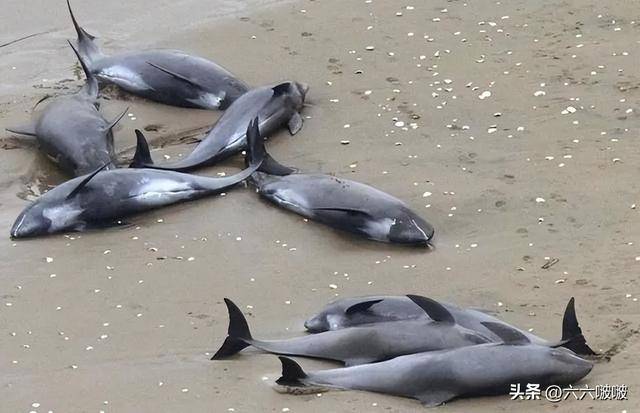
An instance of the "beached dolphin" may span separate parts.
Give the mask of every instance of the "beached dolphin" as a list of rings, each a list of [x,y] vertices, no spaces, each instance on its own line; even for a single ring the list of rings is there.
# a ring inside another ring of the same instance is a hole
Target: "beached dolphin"
[[[253,339],[244,315],[232,301],[225,298],[230,318],[227,338],[211,360],[223,359],[237,353],[249,345],[267,352],[286,355],[294,355],[340,361],[349,366],[380,361],[407,354],[473,345],[490,342],[488,338],[457,325],[448,311],[438,303],[425,297],[409,296],[421,310],[429,314],[430,319],[381,323],[332,331],[288,339],[267,341]]]
[[[69,11],[78,37],[77,41],[79,52],[90,69],[100,80],[114,84],[131,93],[158,102],[175,106],[206,109],[224,109],[250,88],[224,68],[204,58],[193,56],[181,51],[171,50],[158,50],[122,53],[111,56],[104,55],[94,41],[95,37],[88,33],[77,23],[68,0],[67,0]]]
[[[579,381],[591,371],[593,364],[579,357],[566,348],[555,348],[533,344],[522,334],[502,324],[485,322],[486,327],[502,338],[503,343],[494,343],[408,355],[377,363],[359,366],[311,372],[306,372],[294,361],[285,357],[280,357],[282,364],[282,375],[277,381],[276,391],[292,394],[306,394],[333,389],[370,391],[417,399],[429,407],[440,405],[455,398],[510,393],[512,385],[520,385],[524,392],[529,383],[540,384],[541,390],[551,385],[565,386]]]
[[[251,177],[251,181],[257,188],[257,192],[266,199],[285,209],[289,210],[312,220],[320,222],[337,229],[349,232],[377,241],[419,246],[428,246],[434,234],[433,227],[409,208],[406,204],[393,196],[365,184],[328,175],[293,173],[291,169],[279,164],[265,152],[263,166]],[[253,133],[258,134],[258,130],[248,130],[248,134]]]
[[[256,184],[260,195],[275,204],[312,220],[320,222],[337,229],[353,233],[375,241],[388,242],[408,245],[427,246],[434,233],[433,227],[410,209],[400,200],[388,194],[367,185],[353,181],[328,175],[316,174],[293,174],[285,176],[278,176],[257,172],[252,177],[252,182]]]
[[[297,82],[286,82],[273,86],[266,86],[253,89],[241,96],[226,110],[212,129],[188,156],[174,163],[154,165],[146,140],[139,136],[136,151],[131,167],[140,167],[169,170],[187,171],[206,166],[212,165],[246,148],[246,126],[253,118],[258,117],[260,134],[264,137],[269,136],[283,126],[287,124],[291,134],[295,134],[301,129],[303,121],[299,112],[303,106],[308,86]]]
[[[405,296],[367,296],[361,297],[339,299],[327,305],[317,314],[305,321],[305,328],[312,333],[342,329],[364,324],[402,320],[414,320],[428,317],[425,313],[415,306],[413,302]],[[482,323],[487,322],[500,323],[516,330],[527,337],[531,342],[541,345],[554,345],[554,343],[539,337],[529,332],[510,325],[486,312],[470,308],[461,308],[451,304],[441,303],[453,316],[457,324],[482,334],[497,342],[500,338]],[[589,355],[595,354],[584,340],[580,341],[577,337],[582,335],[575,311],[575,301],[572,296],[567,305],[563,317],[561,341],[565,342],[566,346],[578,354]],[[566,342],[571,336],[574,340]]]
[[[260,166],[262,159],[254,155],[253,148],[257,143],[250,139],[248,152],[249,166],[244,170],[228,177],[218,178],[191,175],[177,172],[145,169],[117,169],[106,171],[97,170],[91,174],[79,177],[63,183],[41,196],[24,210],[15,221],[10,233],[12,238],[21,238],[66,231],[78,231],[89,227],[109,225],[126,216],[180,202],[187,201],[222,192],[246,179]]]
[[[112,129],[126,112],[126,110],[112,121],[106,121],[98,110],[98,85],[96,79],[86,66],[75,48],[70,44],[72,48],[78,57],[87,79],[85,84],[79,92],[73,95],[60,97],[53,100],[40,112],[30,124],[6,129],[11,132],[35,137],[39,148],[55,163],[65,172],[74,176],[84,175],[104,166],[106,170],[115,168],[114,162],[116,158],[114,150],[113,135]]]

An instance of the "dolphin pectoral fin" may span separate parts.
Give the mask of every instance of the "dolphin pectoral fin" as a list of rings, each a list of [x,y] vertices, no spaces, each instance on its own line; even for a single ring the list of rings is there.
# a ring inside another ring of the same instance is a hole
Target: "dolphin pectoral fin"
[[[345,365],[345,367],[349,367],[361,365],[368,364],[376,362],[381,360],[374,358],[366,358],[360,357],[362,358],[351,358],[344,360],[343,361]]]
[[[505,344],[512,345],[524,345],[532,343],[525,335],[513,328],[507,325],[502,323],[492,322],[481,322],[485,327],[502,339]]]
[[[124,116],[127,112],[128,112],[129,108],[128,106],[124,111],[119,114],[116,118],[107,125],[105,126],[105,130],[110,130],[114,128],[117,124]]]
[[[288,122],[288,128],[290,132],[291,135],[295,135],[298,131],[300,131],[303,125],[303,120],[301,116],[298,112],[295,112],[291,117]]]
[[[33,137],[37,136],[35,129],[35,124],[31,123],[27,123],[29,124],[19,125],[21,126],[10,127],[6,128],[7,131],[15,134],[27,136],[33,136]]]
[[[359,312],[363,312],[367,311],[370,307],[384,300],[382,299],[379,299],[375,300],[371,300],[360,302],[349,307],[345,310],[346,315],[351,315]]]
[[[86,175],[84,179],[67,195],[66,199],[68,200],[72,198],[78,194],[87,184],[87,183],[110,164],[110,162],[106,163],[95,171],[90,174]]]
[[[290,87],[290,83],[288,82],[284,82],[272,87],[273,95],[273,96],[277,96],[285,94],[289,91]]]
[[[54,96],[50,94],[46,94],[40,99],[39,99],[33,107],[32,110],[36,109],[39,104],[48,99],[54,97]]]
[[[177,79],[187,83],[195,87],[200,88],[201,88],[200,84],[196,81],[178,73],[172,71],[160,65],[147,61],[146,62],[147,64]]]
[[[321,211],[334,212],[341,212],[352,215],[364,215],[368,217],[371,215],[364,211],[356,209],[349,208],[331,207],[317,207],[312,209],[312,211],[316,211],[321,212]]]
[[[444,390],[440,390],[438,391],[432,391],[417,395],[414,397],[417,399],[426,407],[435,407],[441,405],[450,400],[456,397],[456,394],[452,392]]]

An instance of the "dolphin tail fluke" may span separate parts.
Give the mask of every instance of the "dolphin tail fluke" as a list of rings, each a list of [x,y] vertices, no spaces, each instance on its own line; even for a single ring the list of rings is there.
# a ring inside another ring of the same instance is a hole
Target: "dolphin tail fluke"
[[[237,353],[251,344],[246,342],[253,339],[252,338],[247,321],[240,309],[229,299],[225,298],[224,300],[228,310],[229,316],[229,320],[228,335],[223,344],[213,357],[211,360],[217,360],[226,358]]]
[[[257,116],[249,125],[247,132],[248,151],[246,160],[249,165],[258,164],[258,162],[262,162],[258,170],[259,171],[272,175],[284,176],[296,172],[296,169],[287,167],[279,163],[268,154],[265,149],[264,140],[260,134],[258,124],[259,124]]]
[[[82,58],[89,66],[102,55],[101,51],[95,42],[95,36],[90,34],[79,25],[75,17],[69,1],[67,0],[67,5],[74,27],[77,33],[77,45],[78,51],[82,57]]]
[[[279,358],[282,364],[282,374],[280,378],[276,380],[276,383],[283,386],[288,386],[303,387],[306,385],[300,380],[307,377],[307,375],[301,367],[301,366],[291,359],[286,357],[280,356]]]
[[[579,325],[575,311],[575,300],[573,296],[569,301],[565,310],[563,318],[561,346],[565,347],[580,355],[595,355],[596,353],[587,345],[586,340]]]
[[[218,360],[225,359],[236,354],[250,345],[240,339],[229,336],[227,336],[223,344],[220,348],[214,355],[210,360]]]

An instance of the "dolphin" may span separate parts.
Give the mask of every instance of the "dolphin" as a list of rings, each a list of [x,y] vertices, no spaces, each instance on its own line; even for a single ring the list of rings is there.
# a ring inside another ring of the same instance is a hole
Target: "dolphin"
[[[85,175],[104,165],[106,170],[115,168],[115,155],[112,129],[125,114],[126,110],[112,121],[108,121],[99,113],[98,90],[97,81],[80,56],[76,48],[70,43],[80,62],[86,76],[85,85],[74,95],[60,97],[50,102],[30,124],[12,128],[7,128],[8,132],[35,137],[39,148],[66,173],[75,176]]]
[[[288,125],[289,130],[292,135],[296,133],[301,129],[303,121],[299,112],[302,108],[305,98],[309,86],[296,82],[285,82],[274,86],[266,86],[253,89],[240,97],[226,110],[212,129],[188,156],[175,163],[159,165],[154,165],[146,140],[139,136],[133,161],[130,166],[179,171],[187,171],[206,166],[212,165],[246,148],[246,124],[257,116],[259,120],[259,130],[262,136],[269,136],[284,125]]]
[[[276,382],[276,392],[298,394],[316,393],[320,391],[333,389],[370,391],[417,399],[428,407],[437,406],[456,398],[510,393],[512,384],[526,387],[529,383],[540,384],[541,389],[554,385],[562,386],[574,383],[585,377],[593,367],[592,363],[579,357],[566,348],[555,348],[531,343],[525,336],[503,324],[484,322],[485,326],[502,338],[502,342],[401,356],[387,361],[359,366],[312,372],[305,372],[295,361],[281,356],[282,375]]]
[[[267,153],[262,146],[264,161],[259,171],[252,175],[250,182],[255,185],[259,194],[264,198],[285,209],[289,210],[309,219],[323,223],[333,228],[356,234],[371,240],[417,246],[428,246],[434,234],[434,228],[427,222],[413,211],[403,202],[393,196],[365,184],[329,175],[293,173],[293,169],[281,165]],[[259,133],[256,129],[247,133]]]
[[[43,195],[22,211],[16,220],[10,232],[11,238],[23,238],[65,231],[80,231],[89,227],[109,225],[126,216],[172,204],[187,201],[222,192],[246,179],[260,166],[262,159],[254,155],[253,148],[257,143],[250,139],[248,152],[249,166],[239,173],[223,178],[216,178],[191,175],[177,172],[145,169],[117,169],[105,171],[99,169],[90,174],[72,179],[56,187]],[[258,123],[256,118],[252,123]]]
[[[408,296],[421,310],[429,314],[430,320],[401,321],[356,327],[288,339],[267,341],[253,339],[244,315],[232,301],[225,297],[230,319],[227,338],[211,360],[223,359],[237,353],[249,345],[267,352],[286,355],[295,355],[339,361],[349,366],[380,361],[407,354],[488,343],[489,339],[480,334],[457,325],[448,311],[437,302],[424,297]]]
[[[405,296],[367,296],[361,297],[339,299],[327,305],[317,314],[305,321],[305,328],[312,333],[342,329],[364,324],[402,320],[413,320],[427,318],[426,314],[415,307],[414,303]],[[503,324],[521,333],[535,344],[551,346],[556,344],[531,333],[514,327],[483,311],[470,308],[461,308],[451,304],[441,303],[452,314],[457,324],[469,329],[480,333],[497,342],[500,338],[494,332],[486,327],[483,323],[488,322]],[[596,354],[587,344],[582,334],[575,311],[575,301],[573,297],[567,303],[563,318],[561,343],[578,354],[587,355]],[[571,336],[575,339],[567,341]]]
[[[224,110],[235,100],[249,89],[247,85],[221,66],[206,59],[175,50],[157,50],[123,53],[110,56],[104,55],[94,40],[97,39],[79,25],[67,0],[70,15],[77,34],[77,45],[81,55],[94,75],[102,81],[114,84],[131,93],[151,100],[169,105],[192,108]]]

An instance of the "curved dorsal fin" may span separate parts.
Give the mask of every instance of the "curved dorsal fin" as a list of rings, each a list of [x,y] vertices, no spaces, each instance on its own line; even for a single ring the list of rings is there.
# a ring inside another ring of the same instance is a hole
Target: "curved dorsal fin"
[[[455,320],[453,316],[443,305],[432,299],[426,297],[415,295],[407,295],[408,298],[425,311],[430,318],[437,322],[450,323],[455,323]]]
[[[529,344],[532,342],[526,336],[519,331],[507,325],[502,323],[492,322],[481,322],[485,327],[502,339],[505,344],[514,345],[522,345]]]
[[[99,168],[95,171],[90,174],[86,175],[84,179],[68,194],[66,198],[67,200],[72,198],[78,194],[87,184],[89,181],[110,164],[111,163],[106,163],[101,167]]]
[[[344,312],[348,315],[356,314],[355,313],[367,311],[370,307],[384,300],[382,299],[377,299],[373,300],[369,300],[360,302],[350,306]]]

